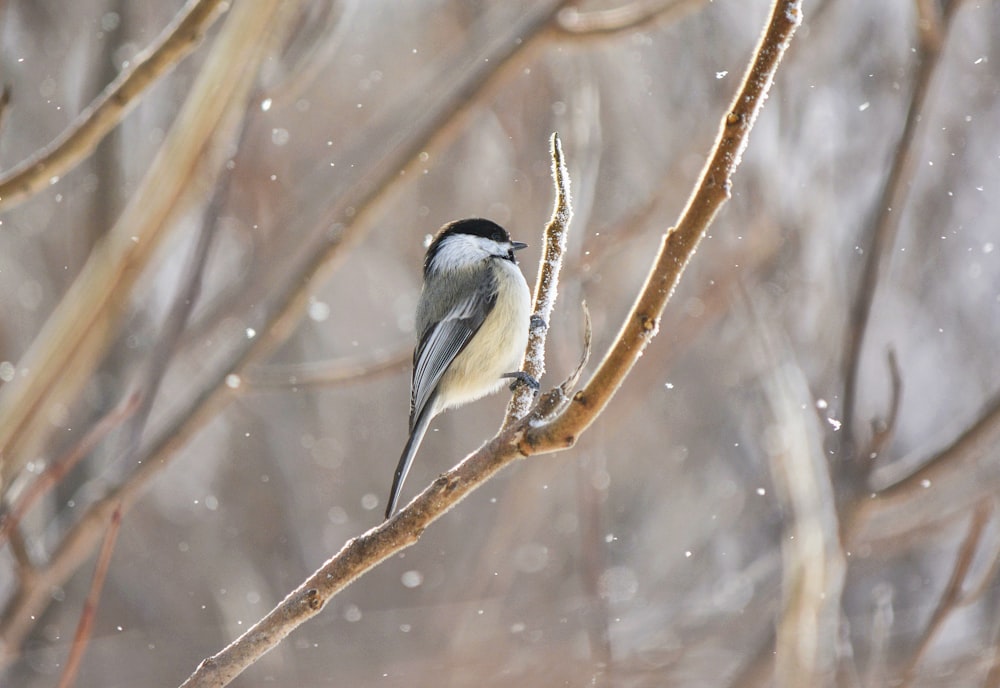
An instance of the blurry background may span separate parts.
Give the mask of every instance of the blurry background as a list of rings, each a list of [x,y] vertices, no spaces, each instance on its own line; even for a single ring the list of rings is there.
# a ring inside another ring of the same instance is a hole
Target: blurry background
[[[812,613],[821,633],[819,672],[828,685],[999,686],[1000,518],[994,498],[1000,479],[997,343],[1000,339],[1000,4],[983,0],[805,0],[805,21],[787,54],[726,203],[664,315],[660,331],[611,405],[573,450],[515,464],[439,521],[411,548],[366,575],[236,681],[235,685],[523,686],[767,686],[782,672],[773,655],[796,564],[821,574],[829,599]],[[40,472],[92,435],[97,446],[7,533],[0,559],[2,685],[54,686],[65,663],[110,513],[121,496],[126,508],[78,686],[174,685],[266,612],[351,537],[378,524],[406,429],[413,317],[426,238],[446,221],[475,214],[495,219],[530,246],[521,263],[531,283],[553,198],[547,137],[560,132],[573,182],[575,215],[557,311],[550,324],[547,386],[560,382],[581,355],[583,298],[593,314],[595,364],[614,338],[665,232],[683,208],[768,15],[766,0],[638,2],[303,0],[280,3],[244,98],[236,97],[159,234],[163,238],[118,299],[104,354],[79,371],[79,392],[33,412],[35,441],[5,456],[4,507],[9,511]],[[142,181],[206,67],[242,3],[234,3],[195,52],[145,93],[132,113],[79,165],[0,217],[0,412],[10,413],[16,385],[31,384],[24,358],[103,236],[130,237],[128,204],[142,205]],[[6,0],[0,4],[0,66],[11,96],[0,130],[0,167],[7,171],[56,137],[181,12],[182,2]],[[402,492],[403,503],[494,433],[506,394],[438,417]],[[794,499],[802,471],[819,483],[805,520]],[[821,540],[818,558],[797,551],[802,524]],[[850,353],[852,334],[864,330],[859,357]]]

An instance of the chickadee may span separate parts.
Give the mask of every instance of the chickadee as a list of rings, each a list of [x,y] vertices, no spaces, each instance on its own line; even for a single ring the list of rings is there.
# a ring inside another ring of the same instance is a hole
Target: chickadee
[[[415,455],[432,419],[446,409],[459,406],[495,392],[503,386],[505,378],[516,378],[537,388],[538,383],[519,369],[528,339],[530,316],[530,296],[526,281],[516,262],[515,251],[525,248],[526,244],[512,240],[505,229],[486,219],[473,218],[452,222],[441,229],[430,244],[424,260],[424,282],[416,313],[416,328],[419,339],[413,358],[408,439],[396,469],[385,514],[387,520],[395,509],[400,490]]]

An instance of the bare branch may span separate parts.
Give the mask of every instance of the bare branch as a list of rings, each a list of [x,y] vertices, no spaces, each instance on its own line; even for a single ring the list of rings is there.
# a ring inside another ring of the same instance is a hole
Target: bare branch
[[[63,479],[67,473],[92,451],[97,444],[113,429],[118,426],[137,409],[141,398],[139,394],[134,394],[108,413],[90,428],[86,435],[63,455],[53,462],[20,494],[12,507],[4,513],[0,525],[0,544],[6,541],[12,531],[39,499]]]
[[[530,430],[520,451],[526,455],[571,446],[608,403],[651,339],[657,333],[662,312],[709,225],[722,205],[729,197],[734,173],[749,139],[749,133],[763,104],[777,68],[790,39],[801,20],[801,2],[779,0],[774,3],[770,20],[757,48],[755,57],[723,122],[715,146],[696,187],[676,226],[667,231],[652,269],[613,345],[584,389],[576,393],[570,406],[553,422]]]
[[[57,688],[69,688],[74,685],[80,664],[90,637],[100,598],[121,524],[121,511],[120,507],[114,511],[106,532],[98,557],[90,588],[84,604],[66,663]]]
[[[995,451],[1000,438],[1000,394],[996,394],[974,422],[947,446],[910,474],[877,492],[873,498],[861,498],[851,514],[845,532],[845,538],[871,540],[893,537],[922,528],[930,522],[942,520],[957,512],[966,510],[970,505],[994,493],[1000,480],[1000,462]]]
[[[7,210],[46,188],[89,156],[101,141],[131,110],[149,87],[192,52],[200,43],[205,33],[212,24],[228,7],[229,3],[222,0],[192,0],[161,34],[153,44],[135,58],[131,67],[123,71],[56,139],[24,161],[0,176],[0,210]]]
[[[935,636],[951,612],[961,603],[962,589],[981,540],[983,532],[991,512],[990,503],[983,503],[973,511],[967,535],[958,550],[952,572],[935,609],[922,634],[916,649],[911,656],[900,681],[896,684],[903,687],[912,685],[917,677],[916,671],[923,657],[929,648]]]
[[[896,429],[902,396],[902,378],[895,350],[890,348],[887,355],[887,361],[891,384],[890,401],[888,413],[885,418],[873,423],[873,434],[868,454],[869,466],[874,466],[874,459],[882,453],[891,441]]]
[[[572,218],[572,201],[569,176],[565,164],[560,140],[557,133],[553,133],[550,140],[550,150],[552,158],[552,174],[556,192],[553,213],[544,233],[545,243],[541,256],[534,293],[533,318],[539,318],[542,322],[533,324],[529,332],[529,338],[524,359],[523,371],[536,380],[540,380],[545,371],[545,344],[550,320],[558,294],[558,281],[566,246],[569,226]],[[518,385],[508,405],[504,426],[526,415],[530,409],[535,392],[526,385]]]
[[[927,96],[940,59],[942,41],[925,41],[920,43],[916,52],[917,68],[905,121],[897,142],[893,161],[869,221],[870,237],[866,251],[867,258],[849,318],[844,349],[843,436],[848,443],[856,443],[859,439],[854,436],[854,419],[861,361],[867,329],[884,261],[891,254],[910,188],[910,182],[915,166],[919,140],[918,131],[926,105]],[[942,21],[940,31],[942,35],[946,33],[959,2],[955,1]]]
[[[111,231],[96,245],[84,267],[19,364],[31,373],[16,378],[0,390],[0,484],[8,484],[51,431],[47,410],[57,403],[67,403],[75,397],[106,348],[132,288],[171,225],[170,221],[181,205],[181,199],[195,184],[197,176],[193,173],[214,134],[232,108],[243,109],[260,60],[269,44],[264,38],[273,30],[275,13],[282,3],[277,0],[235,6],[217,39],[213,51],[141,185]]]
[[[281,365],[273,364],[249,367],[242,377],[241,391],[260,391],[293,387],[297,388],[315,386],[335,386],[353,383],[404,370],[412,361],[412,344],[405,345],[363,356],[338,358],[330,360]]]
[[[559,13],[557,27],[563,32],[578,37],[613,34],[629,30],[638,29],[653,22],[679,20],[705,4],[706,0],[636,0],[614,8],[581,12],[574,7],[569,7]]]

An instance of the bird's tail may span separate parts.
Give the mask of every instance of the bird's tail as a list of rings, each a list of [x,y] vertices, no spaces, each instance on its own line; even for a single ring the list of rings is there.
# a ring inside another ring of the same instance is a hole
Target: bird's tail
[[[413,426],[396,468],[385,514],[386,519],[390,518],[395,509],[401,488],[424,436],[434,415],[433,409],[434,405],[434,399],[429,399]]]

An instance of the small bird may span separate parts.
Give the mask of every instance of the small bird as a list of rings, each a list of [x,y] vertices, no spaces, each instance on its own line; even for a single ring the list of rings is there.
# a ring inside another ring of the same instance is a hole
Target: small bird
[[[530,296],[527,284],[515,258],[515,251],[525,248],[526,244],[512,240],[504,228],[486,219],[473,218],[455,221],[442,227],[429,246],[424,261],[424,281],[416,312],[417,345],[414,352],[410,399],[409,436],[396,469],[385,514],[387,520],[394,512],[400,490],[416,453],[432,419],[446,409],[456,407],[498,391],[506,378],[515,378],[537,389],[539,383],[519,369],[528,339],[530,318]]]

